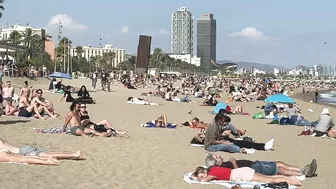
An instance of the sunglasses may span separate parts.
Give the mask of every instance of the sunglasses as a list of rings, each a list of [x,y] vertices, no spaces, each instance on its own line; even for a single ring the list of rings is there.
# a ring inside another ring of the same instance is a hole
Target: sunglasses
[[[82,108],[86,108],[86,106],[79,106]]]

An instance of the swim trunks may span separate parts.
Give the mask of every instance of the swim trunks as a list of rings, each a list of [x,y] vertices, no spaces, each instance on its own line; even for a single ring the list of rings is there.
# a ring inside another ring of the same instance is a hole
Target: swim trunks
[[[76,131],[78,129],[82,130],[83,132],[85,128],[86,127],[80,126],[74,126],[70,128],[70,134],[77,136]]]
[[[28,117],[26,118],[32,117],[32,113],[28,112],[26,109],[22,109],[18,114],[19,117]]]
[[[24,147],[20,147],[19,150],[19,154],[23,156],[39,156],[42,152],[41,150],[35,147],[31,146],[22,146]]]

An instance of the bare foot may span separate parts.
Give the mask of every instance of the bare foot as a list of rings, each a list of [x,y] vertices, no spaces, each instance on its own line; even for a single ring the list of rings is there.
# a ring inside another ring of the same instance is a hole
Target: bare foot
[[[76,154],[75,160],[86,160],[86,158],[82,153],[81,151],[78,151]]]

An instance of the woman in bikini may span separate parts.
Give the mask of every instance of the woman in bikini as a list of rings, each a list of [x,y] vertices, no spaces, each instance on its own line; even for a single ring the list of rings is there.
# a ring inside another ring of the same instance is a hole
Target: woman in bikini
[[[193,173],[192,178],[192,179],[197,180],[203,182],[207,182],[213,180],[239,181],[254,181],[266,183],[275,183],[288,182],[286,183],[293,185],[300,186],[302,185],[300,181],[299,181],[294,177],[279,175],[267,176],[259,173],[255,173],[255,172],[252,168],[246,167],[239,168],[235,169],[233,169],[222,167],[212,167],[208,169],[203,167],[197,167],[195,172]]]
[[[113,128],[112,124],[107,120],[103,120],[97,123],[93,123],[90,119],[90,115],[89,117],[88,112],[86,109],[86,104],[81,104],[80,107],[79,115],[80,117],[81,125],[87,128],[90,128],[95,130],[99,132],[106,132],[109,130],[113,131],[112,132],[112,136],[123,135],[127,133],[127,130],[126,132],[122,131],[118,131]]]

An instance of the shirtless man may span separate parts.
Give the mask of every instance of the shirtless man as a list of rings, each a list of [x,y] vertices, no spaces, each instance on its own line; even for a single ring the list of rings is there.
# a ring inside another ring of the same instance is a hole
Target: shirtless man
[[[13,99],[11,98],[7,98],[5,99],[7,103],[7,105],[5,107],[5,115],[8,116],[18,116],[19,110],[19,108],[18,110],[15,106],[14,108],[12,101],[13,103]]]
[[[75,152],[44,152],[39,149],[35,147],[29,146],[24,146],[19,148],[12,145],[8,143],[0,137],[0,162],[9,162],[26,163],[30,164],[51,165],[59,165],[59,161],[57,161],[63,159],[82,160],[86,160],[86,158],[82,153],[81,151]]]
[[[19,111],[18,116],[23,117],[32,117],[32,116],[38,119],[44,119],[39,112],[37,106],[34,104],[30,104],[30,102],[28,100],[28,95],[30,94],[25,93],[20,97],[19,104]]]
[[[195,117],[189,124],[191,128],[207,129],[209,126],[209,124],[208,123],[204,123],[204,122],[199,120],[199,118]]]
[[[8,81],[7,80],[6,85],[3,89],[3,98],[9,98],[7,97],[13,98],[14,94],[14,89],[11,85],[11,83],[12,82]]]
[[[79,102],[75,100],[71,105],[70,107],[70,111],[67,114],[65,118],[65,122],[62,129],[63,132],[66,132],[67,125],[69,124],[70,126],[70,132],[72,135],[79,136],[83,136],[87,137],[87,135],[94,136],[99,136],[110,137],[112,133],[110,129],[106,132],[100,133],[94,130],[94,129],[83,127],[85,126],[81,126],[79,111],[80,104]]]
[[[49,115],[50,117],[54,118],[58,117],[58,115],[51,113],[52,112],[48,109],[53,109],[50,104],[50,103],[45,102],[45,100],[42,96],[43,93],[41,89],[37,89],[39,90],[36,90],[36,94],[35,94],[36,96],[32,99],[31,104],[32,104],[36,105],[39,113],[42,114],[40,113],[45,113]]]
[[[27,93],[30,94],[30,88],[32,88],[32,86],[30,87],[28,87],[28,82],[26,81],[24,81],[23,88],[22,86],[20,93],[20,97],[23,93]]]

